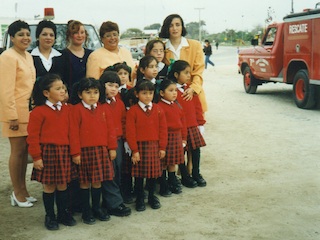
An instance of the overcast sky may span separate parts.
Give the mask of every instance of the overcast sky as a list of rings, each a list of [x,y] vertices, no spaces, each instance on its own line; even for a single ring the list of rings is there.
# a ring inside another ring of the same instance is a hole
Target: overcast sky
[[[55,15],[55,22],[63,22],[72,19],[76,19],[86,23],[90,23],[98,27],[104,21],[110,20],[118,23],[121,32],[129,28],[136,28],[143,29],[143,27],[155,23],[162,23],[165,17],[170,14],[175,13],[180,14],[186,23],[199,21],[199,12],[201,20],[205,21],[206,25],[204,29],[211,33],[221,32],[227,28],[237,30],[250,30],[259,24],[264,26],[269,8],[275,21],[281,21],[284,16],[291,12],[291,0],[188,0],[86,0],[1,0],[0,7],[0,21],[5,17],[15,17],[25,19],[31,19],[38,14],[43,16],[43,7],[54,7]],[[293,8],[295,13],[307,8],[314,8],[318,1],[304,0],[293,0]]]

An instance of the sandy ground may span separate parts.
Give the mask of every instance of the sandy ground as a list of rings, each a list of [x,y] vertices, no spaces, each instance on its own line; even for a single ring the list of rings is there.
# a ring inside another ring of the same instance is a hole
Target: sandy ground
[[[291,96],[291,86],[276,84],[268,84],[259,88],[256,95],[245,94],[242,85],[242,76],[237,74],[235,48],[221,48],[215,52],[212,59],[216,64],[215,68],[209,67],[204,74],[207,97],[210,109],[206,116],[207,120],[205,136],[207,146],[202,149],[202,173],[208,183],[207,187],[191,189],[183,188],[183,193],[169,198],[160,198],[162,206],[161,210],[153,210],[149,207],[142,213],[135,212],[133,203],[131,216],[122,218],[112,216],[110,222],[98,222],[91,226],[81,223],[79,214],[74,216],[79,223],[73,227],[60,226],[60,230],[52,232],[44,229],[44,210],[41,198],[42,191],[40,183],[28,181],[28,187],[31,194],[40,200],[33,208],[25,209],[10,206],[9,196],[12,191],[9,178],[8,167],[9,144],[7,139],[0,139],[0,239],[135,239],[184,239],[188,240],[199,239],[246,239],[313,240],[320,239],[320,185],[319,163],[320,151],[319,145],[320,119],[320,110],[301,110],[296,107]],[[29,179],[33,164],[29,164],[27,174]]]

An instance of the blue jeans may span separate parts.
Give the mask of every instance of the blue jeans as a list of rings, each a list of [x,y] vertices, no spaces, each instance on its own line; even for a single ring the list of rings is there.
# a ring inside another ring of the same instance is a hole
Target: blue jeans
[[[207,69],[207,65],[208,63],[212,65],[213,67],[214,65],[214,63],[210,60],[210,56],[212,55],[205,55],[205,69]]]

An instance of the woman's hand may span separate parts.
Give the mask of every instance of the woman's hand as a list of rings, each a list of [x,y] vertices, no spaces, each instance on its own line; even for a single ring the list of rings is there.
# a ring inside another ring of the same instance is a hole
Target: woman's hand
[[[37,169],[38,170],[42,170],[44,168],[43,161],[41,158],[40,160],[34,161],[33,164],[33,168]]]
[[[17,119],[15,120],[10,120],[9,123],[9,129],[15,131],[17,131],[19,128],[19,123]]]
[[[132,158],[130,159],[132,159],[132,163],[135,164],[139,162],[140,160],[140,156],[139,152],[134,153],[132,154]]]
[[[184,91],[183,95],[182,95],[184,100],[188,101],[192,100],[194,92],[195,91],[191,88],[188,88]]]

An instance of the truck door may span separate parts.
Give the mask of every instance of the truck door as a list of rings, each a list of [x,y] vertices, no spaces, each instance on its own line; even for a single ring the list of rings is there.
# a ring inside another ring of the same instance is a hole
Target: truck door
[[[263,79],[268,79],[274,75],[272,69],[273,54],[273,49],[275,45],[276,41],[277,33],[277,28],[275,27],[269,27],[263,38],[260,46],[256,46],[255,48],[254,59],[250,59],[250,65],[251,65],[256,76],[258,76]]]

